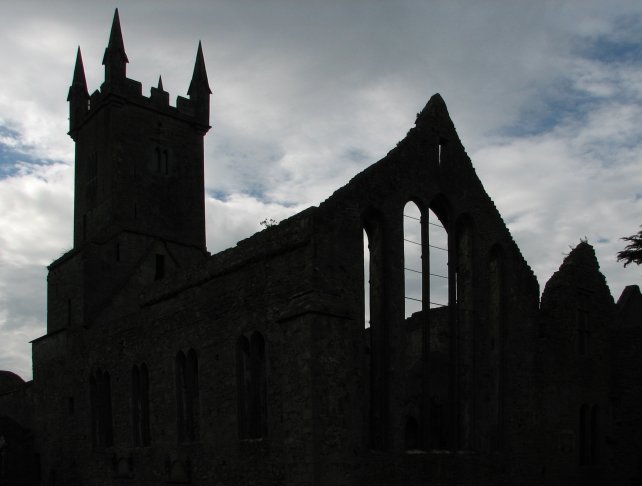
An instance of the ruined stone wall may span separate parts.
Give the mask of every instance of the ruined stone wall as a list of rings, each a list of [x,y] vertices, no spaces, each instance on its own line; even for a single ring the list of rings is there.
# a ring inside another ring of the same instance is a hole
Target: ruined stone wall
[[[33,341],[32,346],[34,382],[33,399],[35,432],[36,430],[36,448],[40,454],[42,476],[45,481],[56,481],[63,477],[72,477],[66,474],[76,460],[76,450],[72,445],[78,430],[74,427],[78,420],[77,412],[80,404],[73,391],[74,387],[73,377],[74,365],[81,366],[80,359],[72,360],[69,337],[70,330],[63,329],[54,332]]]
[[[83,323],[85,314],[85,292],[82,263],[82,256],[71,250],[50,265],[47,280],[47,333],[51,333]]]
[[[642,326],[642,297],[638,286],[627,286],[619,299],[617,305],[617,325],[613,331],[613,351],[612,390],[614,429],[610,441],[613,445],[617,479],[623,484],[640,484],[642,480],[642,405]]]
[[[47,305],[48,318],[47,323],[49,333],[79,325],[90,326],[98,316],[107,312],[114,319],[121,315],[130,313],[138,307],[138,289],[148,286],[158,278],[169,278],[179,270],[205,258],[205,254],[197,248],[183,245],[170,240],[160,240],[151,236],[130,232],[123,232],[106,239],[85,244],[82,251],[72,250],[58,259],[49,266]],[[159,272],[158,258],[162,259],[162,276]]]
[[[542,420],[542,432],[537,439],[545,460],[542,476],[551,484],[603,484],[607,477],[605,473],[613,469],[612,433],[613,429],[610,387],[611,377],[611,335],[615,325],[613,300],[599,267],[592,247],[582,241],[565,259],[559,270],[549,279],[542,297],[539,339],[540,343],[537,371],[540,375],[540,416]]]
[[[472,169],[441,100],[435,96],[418,118],[417,125],[388,156],[353,179],[320,206],[316,233],[319,276],[316,283],[345,306],[346,325],[336,327],[337,339],[363,342],[364,311],[363,284],[363,229],[372,233],[370,251],[381,251],[381,282],[375,283],[371,267],[370,279],[377,296],[382,293],[382,307],[371,306],[372,325],[367,332],[366,348],[358,359],[346,357],[349,348],[336,349],[335,359],[346,366],[343,379],[329,384],[328,394],[346,396],[342,417],[331,421],[340,428],[359,458],[355,461],[328,450],[325,461],[333,463],[337,474],[327,484],[342,484],[347,476],[343,469],[358,468],[353,480],[360,484],[388,484],[400,469],[405,469],[404,481],[426,481],[430,475],[420,464],[427,464],[433,459],[413,459],[416,469],[407,464],[404,431],[408,412],[422,410],[422,403],[410,403],[424,392],[410,389],[418,383],[416,365],[407,366],[424,344],[409,341],[425,335],[420,330],[428,320],[431,339],[438,329],[446,327],[446,352],[428,357],[429,381],[448,387],[442,420],[447,420],[445,454],[470,453],[470,470],[478,473],[461,474],[462,484],[477,484],[484,467],[507,470],[516,458],[521,465],[505,475],[528,481],[535,452],[525,439],[534,429],[533,390],[531,384],[538,289],[537,283]],[[430,312],[413,316],[412,332],[404,332],[403,234],[403,208],[410,199],[424,212],[433,207],[450,234],[451,276],[453,283],[459,272],[459,288],[450,287],[452,296],[459,295],[459,303],[430,318]],[[501,335],[492,343],[489,319],[488,272],[492,251],[499,247],[504,255]],[[501,397],[489,404],[488,376],[503,373]],[[486,442],[490,427],[498,435],[500,412],[503,439]],[[463,250],[462,229],[469,228],[468,246]],[[492,450],[503,451],[499,460],[484,455]],[[468,252],[470,267],[464,271],[462,251]],[[369,423],[373,406],[378,420]],[[489,352],[502,345],[502,354]],[[463,455],[455,461],[460,469]]]
[[[312,476],[314,435],[311,413],[314,407],[312,393],[312,343],[316,320],[309,314],[314,300],[309,301],[312,256],[309,215],[303,214],[240,243],[237,247],[212,257],[207,263],[160,282],[142,293],[139,311],[112,321],[107,314],[89,327],[63,331],[65,343],[48,343],[56,334],[37,344],[38,370],[44,428],[60,439],[42,444],[47,450],[44,467],[68,478],[78,477],[86,484],[110,484],[116,477],[133,478],[140,484],[153,484],[186,476],[195,484],[248,484],[308,484]],[[268,403],[267,438],[238,440],[237,345],[238,337],[260,331],[266,342]],[[194,350],[198,359],[198,412],[197,439],[179,444],[177,432],[176,387],[176,354]],[[110,374],[114,445],[95,449],[92,445],[89,375],[97,368]],[[132,446],[132,366],[144,363],[149,371],[151,445],[145,447]],[[44,407],[45,402],[64,405],[66,393],[72,395],[75,403],[73,417],[58,406]],[[48,356],[45,347],[55,350],[55,356]]]
[[[33,396],[33,382],[25,382],[18,376],[10,372],[0,370],[0,485],[30,486],[38,480],[38,459],[34,449]]]
[[[143,484],[188,476],[196,485],[217,479],[233,484],[254,479],[262,484],[383,484],[401,470],[409,485],[427,480],[446,481],[457,471],[463,484],[480,484],[480,477],[511,477],[509,458],[520,458],[520,474],[527,475],[532,458],[523,438],[532,429],[531,390],[527,385],[532,360],[529,354],[537,292],[536,281],[474,173],[439,97],[432,100],[406,139],[384,159],[365,171],[323,203],[255,236],[197,266],[177,269],[168,278],[145,288],[145,258],[122,290],[91,324],[55,334],[38,343],[39,376],[45,378],[40,403],[74,403],[73,417],[61,422],[59,406],[46,411],[46,423],[61,440],[46,456],[47,466],[92,484],[106,484],[115,477],[132,477]],[[451,306],[414,316],[413,332],[406,332],[403,311],[403,207],[408,200],[437,211],[450,236]],[[237,341],[257,331],[265,338],[268,369],[268,439],[239,440]],[[177,434],[176,355],[194,352],[198,360],[198,439],[181,444]],[[374,213],[380,234],[379,314],[368,334],[364,329],[363,230]],[[96,448],[92,443],[89,379],[97,369],[110,374],[114,445]],[[131,367],[144,364],[149,372],[151,446],[132,447]],[[421,433],[420,453],[406,452],[408,415],[424,421],[431,409],[424,398],[426,388],[444,401]],[[493,284],[503,312],[491,318],[488,293],[491,255],[499,250],[502,256],[502,284]],[[46,344],[53,339],[64,340],[66,346]],[[441,463],[439,475],[428,465]],[[423,358],[424,341],[432,351]],[[47,347],[57,350],[49,357]]]
[[[9,417],[19,423],[24,427],[31,428],[33,418],[32,416],[33,410],[31,398],[32,385],[32,381],[26,383],[17,375],[9,371],[0,370],[0,416],[4,416]]]
[[[34,399],[44,475],[67,484],[108,485],[128,481],[143,485],[170,482],[198,484],[325,485],[455,484],[468,485],[597,484],[614,459],[608,440],[610,341],[614,305],[591,250],[581,244],[548,284],[538,311],[539,285],[470,164],[441,98],[435,95],[418,117],[415,128],[383,159],[364,171],[322,203],[208,258],[198,248],[130,230],[111,234],[63,257],[50,268],[50,333],[34,342]],[[422,310],[405,318],[404,207],[411,200],[422,213]],[[431,209],[448,234],[447,305],[431,308],[426,216]],[[368,251],[370,282],[363,282]],[[148,406],[141,403],[141,389],[148,390]],[[581,433],[583,453],[580,466],[577,446]],[[74,289],[81,287],[82,299],[76,300]],[[141,433],[140,423],[149,423],[149,431]],[[364,251],[364,230],[371,246]],[[365,310],[367,284],[371,303]]]

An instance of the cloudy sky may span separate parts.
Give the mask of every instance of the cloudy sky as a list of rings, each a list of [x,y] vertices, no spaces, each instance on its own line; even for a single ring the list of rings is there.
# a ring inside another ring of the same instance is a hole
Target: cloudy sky
[[[128,76],[141,81],[147,94],[160,75],[173,100],[187,91],[199,39],[202,43],[212,91],[212,129],[206,139],[206,176],[208,249],[214,253],[257,231],[263,218],[280,220],[322,200],[364,168],[384,156],[403,137],[432,93],[441,93],[474,166],[543,287],[570,248],[585,237],[594,245],[615,299],[627,284],[640,284],[642,268],[617,264],[614,254],[624,246],[619,237],[635,233],[642,222],[642,8],[640,0],[522,1],[337,0],[309,1],[163,1],[93,2],[71,0],[51,2],[20,1],[5,5],[0,20],[0,322],[0,367],[31,378],[29,341],[45,333],[46,265],[72,246],[73,144],[67,133],[67,97],[77,45],[81,46],[90,92],[98,88],[103,78],[102,58],[115,6],[119,8],[128,58]]]

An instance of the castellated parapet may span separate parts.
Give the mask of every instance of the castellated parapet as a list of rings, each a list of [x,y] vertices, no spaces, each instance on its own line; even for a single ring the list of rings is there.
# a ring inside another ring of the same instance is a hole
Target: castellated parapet
[[[78,50],[72,83],[67,100],[70,104],[70,135],[75,141],[77,130],[100,109],[102,104],[110,101],[117,102],[114,98],[119,98],[124,101],[152,111],[157,111],[165,115],[175,117],[183,121],[198,125],[204,135],[209,129],[209,96],[211,92],[208,81],[201,44],[199,42],[194,70],[188,91],[189,99],[178,95],[175,108],[169,104],[169,93],[164,91],[161,76],[157,87],[152,87],[150,97],[142,96],[142,84],[138,81],[126,78],[126,66],[129,61],[125,51],[118,10],[116,10],[108,44],[102,61],[105,68],[105,79],[100,89],[93,92],[90,97],[88,92],[80,48]]]

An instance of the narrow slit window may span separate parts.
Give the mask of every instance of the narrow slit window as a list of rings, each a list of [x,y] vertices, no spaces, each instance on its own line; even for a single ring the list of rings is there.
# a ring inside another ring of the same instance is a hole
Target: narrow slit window
[[[364,326],[366,329],[370,327],[370,252],[369,241],[367,233],[364,228],[363,233],[363,259],[364,293]]]
[[[440,138],[439,140],[437,149],[438,153],[438,164],[441,166],[445,159],[445,151],[446,141],[444,138]]]
[[[164,278],[165,274],[165,256],[161,254],[157,254],[156,256],[155,263],[155,275],[154,279],[156,280],[160,280]]]

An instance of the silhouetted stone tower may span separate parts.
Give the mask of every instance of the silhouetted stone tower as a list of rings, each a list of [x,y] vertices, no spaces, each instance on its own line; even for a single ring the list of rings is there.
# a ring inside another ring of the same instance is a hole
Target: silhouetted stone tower
[[[49,288],[49,330],[70,327],[75,322],[87,323],[96,317],[107,302],[130,286],[139,287],[154,279],[158,280],[175,268],[188,264],[206,253],[204,202],[204,136],[209,129],[209,105],[211,92],[208,82],[202,48],[199,42],[193,74],[188,91],[188,98],[178,97],[175,108],[169,104],[169,93],[164,90],[161,78],[148,97],[143,96],[141,83],[126,77],[127,60],[118,11],[116,10],[103,60],[106,78],[99,89],[89,96],[80,48],[78,50],[72,83],[69,90],[70,124],[69,134],[75,143],[74,249],[50,265]],[[132,291],[126,300],[134,303],[136,291]]]
[[[105,67],[105,80],[100,90],[88,96],[82,60],[79,49],[68,100],[70,104],[70,135],[76,143],[76,174],[74,226],[74,247],[79,249],[86,241],[103,240],[122,230],[134,231],[205,249],[203,159],[203,137],[209,128],[209,103],[210,91],[200,42],[193,76],[188,90],[189,100],[178,96],[176,108],[169,105],[169,94],[164,91],[160,78],[158,88],[152,88],[150,98],[143,97],[141,83],[126,77],[127,58],[117,9],[102,63]]]

